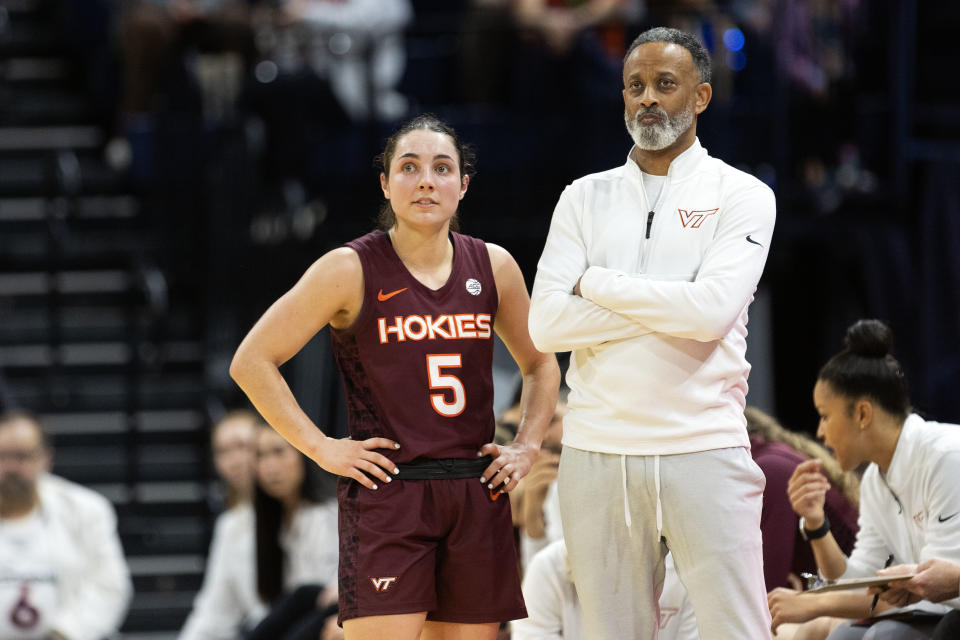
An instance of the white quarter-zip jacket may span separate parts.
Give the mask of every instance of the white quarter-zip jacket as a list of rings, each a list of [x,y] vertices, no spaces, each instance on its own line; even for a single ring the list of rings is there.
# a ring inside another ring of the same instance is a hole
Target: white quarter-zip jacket
[[[926,421],[916,414],[911,414],[905,422],[888,470],[884,475],[875,463],[869,464],[861,484],[859,531],[853,551],[848,559],[844,578],[870,577],[882,568],[889,554],[893,554],[893,565],[919,563],[935,557],[960,563],[960,426]],[[960,608],[960,598],[942,603],[949,607]]]
[[[747,313],[768,255],[775,219],[774,193],[757,179],[714,158],[696,141],[672,162],[657,203],[648,202],[639,167],[629,157],[623,166],[576,180],[563,191],[555,210],[533,289],[529,328],[536,347],[545,352],[573,351],[567,377],[570,410],[564,420],[563,444],[588,451],[635,455],[667,455],[749,445],[743,414],[750,366],[745,358]],[[571,294],[579,279],[582,296]]]

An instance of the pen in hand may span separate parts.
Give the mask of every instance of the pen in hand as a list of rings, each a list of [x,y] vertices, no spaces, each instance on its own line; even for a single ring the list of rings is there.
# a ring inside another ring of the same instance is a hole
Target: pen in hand
[[[869,611],[869,615],[872,616],[875,608],[878,603],[879,597],[879,593],[874,595]],[[884,569],[890,567],[894,559],[894,554],[890,553],[887,558],[884,565]]]

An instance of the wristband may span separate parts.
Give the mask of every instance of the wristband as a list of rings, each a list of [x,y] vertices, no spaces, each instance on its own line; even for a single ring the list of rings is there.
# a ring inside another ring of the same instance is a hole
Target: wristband
[[[829,518],[824,513],[824,520],[822,525],[818,528],[814,530],[808,530],[805,526],[805,519],[801,516],[799,523],[799,530],[802,537],[805,541],[811,541],[819,539],[825,536],[831,529]]]

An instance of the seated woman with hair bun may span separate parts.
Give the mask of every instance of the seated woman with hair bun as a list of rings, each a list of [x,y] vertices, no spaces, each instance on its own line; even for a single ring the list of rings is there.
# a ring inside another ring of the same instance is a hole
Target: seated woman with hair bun
[[[960,426],[929,421],[912,412],[907,383],[900,363],[891,355],[892,331],[878,320],[860,320],[847,330],[845,348],[826,363],[819,373],[812,397],[820,418],[818,433],[844,471],[869,462],[861,484],[860,527],[854,548],[848,558],[841,550],[824,515],[825,495],[830,485],[814,460],[799,465],[790,480],[788,489],[794,510],[804,519],[804,527],[822,575],[828,579],[874,577],[888,565],[895,565],[883,575],[914,573],[918,565],[934,557],[955,562],[960,561],[960,508]],[[877,589],[805,594],[778,588],[768,595],[774,629],[783,622],[801,622],[825,615],[856,619],[831,631],[828,640],[908,640],[934,637],[934,629],[944,614],[960,606],[960,598],[936,604],[923,600],[898,616],[873,618],[876,594],[889,606],[902,607],[920,599],[893,581],[881,591]]]

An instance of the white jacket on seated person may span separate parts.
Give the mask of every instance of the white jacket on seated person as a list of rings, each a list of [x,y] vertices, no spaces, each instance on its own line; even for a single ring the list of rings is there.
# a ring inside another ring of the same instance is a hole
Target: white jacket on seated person
[[[71,640],[100,640],[116,632],[124,620],[132,593],[131,580],[118,534],[115,511],[109,501],[96,492],[57,476],[45,474],[38,479],[39,506],[29,515],[15,520],[0,519],[0,638],[11,640],[46,638],[54,631]]]
[[[511,622],[511,640],[581,640],[586,637],[583,632],[580,603],[567,566],[566,547],[562,539],[550,544],[535,555],[526,570],[523,583],[523,593],[529,617]],[[667,555],[665,561],[665,578],[659,602],[660,615],[659,640],[699,640],[696,618],[686,592],[676,573],[671,553]]]
[[[219,516],[216,523],[203,584],[194,602],[194,607],[179,636],[179,640],[232,640],[242,632],[255,626],[268,612],[268,607],[260,598],[257,591],[255,534],[255,514],[252,506],[248,504],[232,508]],[[298,509],[291,526],[281,534],[281,547],[284,553],[284,589],[287,593],[302,585],[315,584],[336,587],[338,576],[337,506],[335,501],[329,500],[319,504],[306,504]]]

